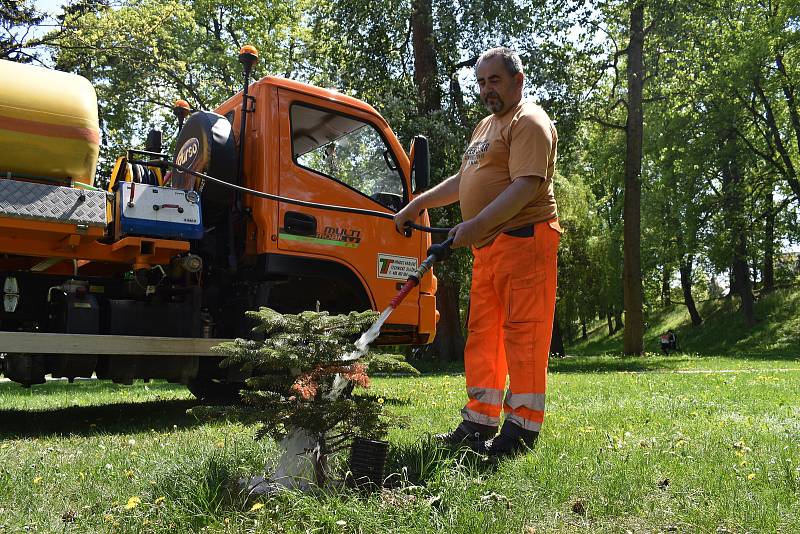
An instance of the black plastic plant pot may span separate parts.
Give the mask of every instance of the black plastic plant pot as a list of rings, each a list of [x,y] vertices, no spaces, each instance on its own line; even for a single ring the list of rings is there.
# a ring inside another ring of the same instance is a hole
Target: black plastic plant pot
[[[374,489],[382,487],[384,478],[384,472],[388,451],[389,442],[374,440],[357,437],[353,441],[351,449],[348,483],[352,486],[365,489]]]

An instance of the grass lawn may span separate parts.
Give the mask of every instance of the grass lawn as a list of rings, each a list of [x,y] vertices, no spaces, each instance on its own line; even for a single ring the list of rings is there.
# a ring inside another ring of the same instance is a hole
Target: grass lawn
[[[462,374],[435,374],[414,378],[382,378],[373,380],[374,391],[386,396],[386,411],[405,423],[390,434],[394,488],[365,496],[343,490],[313,495],[288,492],[254,502],[226,490],[231,479],[258,472],[278,456],[274,442],[254,442],[252,429],[230,424],[199,424],[184,413],[194,402],[182,387],[157,382],[120,386],[91,380],[75,384],[53,382],[27,390],[10,383],[0,383],[0,532],[486,532],[509,533],[580,532],[798,532],[800,513],[800,359],[741,359],[677,355],[638,358],[580,357],[552,362],[545,428],[534,452],[494,467],[472,454],[449,454],[426,445],[425,436],[456,424],[464,399]]]

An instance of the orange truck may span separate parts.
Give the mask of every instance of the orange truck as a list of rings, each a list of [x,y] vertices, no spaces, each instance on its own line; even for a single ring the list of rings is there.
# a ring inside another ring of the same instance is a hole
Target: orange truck
[[[175,106],[181,124],[174,158],[162,152],[159,132],[151,131],[145,150],[132,150],[118,159],[110,176],[95,180],[100,140],[96,95],[89,81],[76,75],[0,60],[0,100],[0,285],[4,291],[0,314],[0,354],[4,376],[26,386],[44,382],[46,375],[69,378],[93,376],[121,383],[153,377],[183,383],[200,399],[230,393],[244,378],[237,369],[220,369],[211,348],[222,340],[247,336],[251,327],[243,313],[264,305],[289,314],[311,309],[340,313],[383,309],[425,257],[431,235],[418,231],[398,234],[391,217],[428,183],[428,145],[423,137],[415,138],[407,155],[386,121],[370,105],[336,91],[270,76],[250,84],[248,77],[255,51],[245,49],[240,56],[246,71],[244,89],[212,111],[189,111],[185,102]],[[426,344],[433,340],[438,315],[435,304],[436,278],[429,272],[391,315],[376,344]],[[302,201],[300,205],[271,200],[255,193]]]

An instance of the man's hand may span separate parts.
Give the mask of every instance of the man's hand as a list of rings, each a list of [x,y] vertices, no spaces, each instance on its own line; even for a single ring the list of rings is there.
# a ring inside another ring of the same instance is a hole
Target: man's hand
[[[462,247],[468,247],[476,243],[483,234],[484,230],[483,226],[478,218],[474,218],[457,225],[451,229],[448,235],[455,237],[451,247],[455,248]]]
[[[394,216],[394,221],[398,232],[404,233],[406,229],[406,223],[415,221],[419,216],[421,210],[415,202],[413,200]]]

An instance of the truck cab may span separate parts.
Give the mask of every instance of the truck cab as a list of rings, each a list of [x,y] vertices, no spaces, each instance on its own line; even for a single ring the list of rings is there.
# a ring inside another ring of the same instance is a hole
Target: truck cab
[[[243,185],[250,189],[321,204],[353,207],[394,214],[407,204],[413,194],[410,160],[386,121],[368,104],[338,92],[276,77],[266,77],[253,84],[244,138]],[[417,231],[408,236],[397,232],[391,220],[366,215],[295,206],[243,194],[247,216],[244,249],[249,260],[255,260],[258,274],[270,280],[268,301],[278,309],[293,312],[317,308],[335,313],[367,309],[383,310],[430,247],[430,235]],[[394,311],[378,343],[428,343],[435,333],[435,278],[428,275],[410,297]],[[242,98],[240,93],[222,104],[215,112],[230,120],[234,134],[241,131]]]

